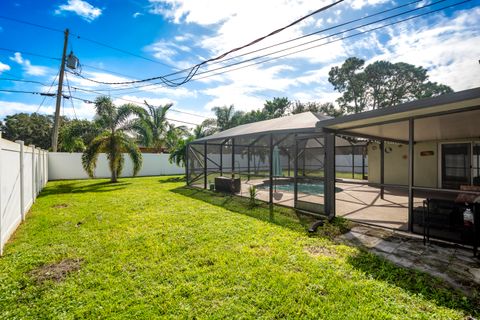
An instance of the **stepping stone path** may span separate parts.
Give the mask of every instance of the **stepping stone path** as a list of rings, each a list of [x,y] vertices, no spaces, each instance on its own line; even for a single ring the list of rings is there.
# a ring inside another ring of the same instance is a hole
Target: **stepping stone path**
[[[441,242],[432,242],[424,246],[422,237],[401,232],[361,225],[356,225],[348,232],[338,237],[337,240],[362,247],[400,266],[421,271],[442,279],[454,288],[458,289],[468,295],[472,295],[475,287],[480,289],[480,253],[477,253],[477,257],[473,257],[473,250],[462,246]]]

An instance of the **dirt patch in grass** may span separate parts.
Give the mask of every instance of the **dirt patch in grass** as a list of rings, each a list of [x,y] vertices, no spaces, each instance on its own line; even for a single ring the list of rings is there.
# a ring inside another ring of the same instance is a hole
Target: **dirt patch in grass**
[[[47,264],[35,269],[30,272],[30,276],[35,279],[35,282],[42,283],[48,280],[52,280],[56,282],[60,282],[64,280],[68,274],[79,270],[84,259],[65,259],[57,263]]]
[[[69,205],[65,203],[60,203],[62,204],[57,204],[52,206],[52,208],[59,209],[65,208],[69,207]]]
[[[306,247],[305,250],[308,254],[314,257],[322,256],[331,257],[337,257],[338,255],[336,251],[335,250],[320,246],[309,246],[311,247]]]

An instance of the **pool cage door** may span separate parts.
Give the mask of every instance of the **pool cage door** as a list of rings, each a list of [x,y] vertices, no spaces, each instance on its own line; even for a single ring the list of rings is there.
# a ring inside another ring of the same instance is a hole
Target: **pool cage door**
[[[323,136],[317,135],[311,135],[307,136],[298,135],[296,139],[295,152],[296,156],[294,170],[294,206],[296,209],[319,214],[325,214],[324,204],[325,176],[325,142]]]

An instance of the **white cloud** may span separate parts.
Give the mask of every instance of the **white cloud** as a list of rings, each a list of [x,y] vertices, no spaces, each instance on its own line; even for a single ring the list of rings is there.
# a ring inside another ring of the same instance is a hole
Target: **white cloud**
[[[157,41],[150,45],[144,48],[147,51],[152,52],[153,56],[158,59],[165,62],[178,68],[187,68],[194,64],[185,61],[177,61],[179,60],[174,58],[177,57],[181,54],[188,53],[192,52],[190,47],[180,43],[187,38],[181,38],[182,41],[175,42],[162,40]]]
[[[417,21],[407,25],[390,30],[390,40],[383,44],[377,42],[376,47],[382,53],[371,59],[377,60],[381,59],[393,62],[404,62],[424,67],[429,70],[430,80],[450,85],[456,91],[480,86],[480,80],[478,76],[478,52],[474,49],[480,47],[480,34],[477,23],[480,19],[480,7],[469,10],[461,11],[454,18],[438,16],[434,25]]]
[[[360,9],[361,9],[366,6],[372,5],[376,5],[383,4],[389,2],[391,2],[391,0],[352,0],[350,1],[349,1],[352,8],[357,10]]]
[[[0,74],[5,71],[9,71],[11,68],[10,66],[1,62],[0,63]]]
[[[13,57],[10,57],[10,61],[11,60],[21,65],[26,74],[34,76],[41,76],[46,75],[49,71],[48,67],[33,65],[31,64],[30,60],[26,59],[22,57],[21,53],[17,52],[15,52]]]
[[[132,16],[134,18],[136,18],[143,15],[143,14],[139,12],[135,12]]]
[[[87,2],[80,0],[68,0],[67,4],[60,5],[58,9],[55,12],[55,14],[60,14],[65,11],[74,12],[85,20],[89,22],[94,20],[99,17],[102,13],[101,9],[93,6]]]

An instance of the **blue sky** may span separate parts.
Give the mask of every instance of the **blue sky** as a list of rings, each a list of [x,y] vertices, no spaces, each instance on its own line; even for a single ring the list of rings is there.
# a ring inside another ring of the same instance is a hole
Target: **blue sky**
[[[246,111],[262,107],[265,100],[278,96],[287,96],[290,100],[332,102],[339,96],[328,82],[328,70],[351,56],[361,57],[369,62],[381,59],[397,62],[401,61],[423,66],[429,70],[430,80],[448,84],[456,91],[480,86],[478,49],[480,45],[480,0],[476,0],[344,41],[339,38],[351,33],[336,36],[337,41],[279,59],[237,70],[233,67],[222,69],[225,73],[216,75],[208,70],[265,54],[276,57],[272,52],[279,50],[288,53],[303,48],[291,49],[287,47],[311,40],[318,40],[312,45],[326,43],[321,38],[332,33],[360,25],[358,23],[235,59],[202,67],[199,72],[208,72],[179,87],[172,88],[156,85],[138,88],[124,85],[101,85],[67,73],[73,96],[93,101],[98,94],[79,90],[91,90],[105,92],[118,104],[134,101],[158,104],[173,102],[175,110],[184,112],[171,112],[170,119],[196,123],[211,115],[211,107],[234,104],[237,109]],[[68,50],[74,52],[82,64],[81,74],[85,77],[106,82],[121,82],[163,75],[188,67],[266,34],[334,1],[272,0],[255,1],[195,0],[125,0],[121,1],[81,0],[12,0],[0,2],[0,16],[18,19],[60,30],[67,28],[75,35],[70,35]],[[0,18],[0,89],[47,92],[58,71],[60,61],[27,54],[32,53],[58,59],[62,55],[63,33],[31,26]],[[235,55],[245,53],[400,5],[412,1],[366,0],[347,0]],[[45,98],[38,95],[0,92],[0,118],[18,112],[54,113],[54,98]],[[79,100],[66,100],[61,112],[69,117],[92,118],[94,114],[92,105]],[[364,30],[414,15],[441,8],[461,1],[446,0],[412,13],[364,28]],[[419,1],[415,4],[360,22],[365,23],[436,2],[432,1]],[[86,40],[93,40],[132,53],[128,54]],[[26,83],[4,79],[21,79],[43,83]],[[67,85],[63,93],[69,94]]]

